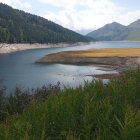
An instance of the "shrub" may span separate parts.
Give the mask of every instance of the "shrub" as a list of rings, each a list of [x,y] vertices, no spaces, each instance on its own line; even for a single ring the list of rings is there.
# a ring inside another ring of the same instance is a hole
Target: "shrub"
[[[0,135],[1,139],[12,139],[16,140],[23,139],[32,139],[36,140],[40,139],[44,140],[48,139],[49,140],[98,140],[140,140],[140,85],[140,69],[133,71],[129,71],[123,74],[120,78],[112,80],[106,84],[99,80],[90,82],[85,82],[85,87],[80,86],[75,89],[71,88],[67,88],[63,90],[58,89],[50,92],[49,97],[48,94],[46,100],[36,100],[38,96],[32,96],[36,99],[32,100],[20,115],[12,116],[4,123],[0,123]],[[46,89],[43,88],[39,95],[43,93],[46,94]]]

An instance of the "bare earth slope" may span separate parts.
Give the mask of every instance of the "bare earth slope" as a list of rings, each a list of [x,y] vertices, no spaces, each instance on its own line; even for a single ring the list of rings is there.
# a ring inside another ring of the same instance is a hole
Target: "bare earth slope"
[[[140,48],[124,48],[118,49],[114,48],[112,49],[95,49],[80,51],[71,51],[61,52],[53,54],[47,55],[37,61],[39,63],[83,63],[100,64],[116,66],[135,66],[140,64]]]
[[[61,43],[51,44],[53,43],[49,44],[41,44],[37,43],[29,44],[30,43],[26,44],[21,43],[19,44],[1,44],[0,42],[0,54],[12,53],[13,52],[19,51],[32,49],[47,48],[54,48],[65,47],[76,46],[87,45],[93,42],[87,43],[89,42],[77,42],[75,43]]]

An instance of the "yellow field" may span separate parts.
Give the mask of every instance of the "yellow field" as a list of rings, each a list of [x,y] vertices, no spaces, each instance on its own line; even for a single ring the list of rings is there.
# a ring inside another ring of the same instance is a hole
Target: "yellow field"
[[[140,56],[140,48],[115,48],[111,49],[113,48],[109,49],[111,48],[108,48],[104,49],[93,49],[81,51],[72,51],[62,52],[55,54],[56,58],[57,56],[60,57],[116,57],[114,56],[121,57],[125,57],[129,56],[131,57]]]

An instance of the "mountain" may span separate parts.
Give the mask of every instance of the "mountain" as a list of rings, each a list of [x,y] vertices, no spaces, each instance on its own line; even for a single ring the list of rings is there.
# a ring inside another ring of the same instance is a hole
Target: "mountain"
[[[132,30],[131,31],[128,35],[127,34],[126,40],[139,40],[140,42],[140,19],[132,23],[127,27]]]
[[[138,20],[134,22],[129,25],[128,26],[128,27],[138,29],[140,29],[140,19],[138,19]]]
[[[122,25],[116,22],[110,23],[112,24],[108,24],[103,27],[99,29],[89,33],[89,34],[86,35],[89,37],[91,37],[99,41],[112,41],[127,40],[140,40],[140,20],[138,20],[134,22],[127,26]]]
[[[7,43],[49,43],[68,42],[76,42],[80,41],[85,42],[89,41],[89,37],[85,37],[73,31],[67,29],[44,18],[21,11],[13,8],[7,5],[0,3],[0,42]]]

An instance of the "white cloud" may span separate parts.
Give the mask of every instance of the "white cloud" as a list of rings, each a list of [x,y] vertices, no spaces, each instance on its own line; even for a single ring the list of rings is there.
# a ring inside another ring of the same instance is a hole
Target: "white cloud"
[[[53,21],[68,28],[75,30],[83,30],[81,29],[87,30],[91,29],[96,29],[108,23],[115,21],[126,25],[140,18],[140,10],[130,11],[128,11],[128,9],[115,4],[115,3],[110,0],[39,0],[40,2],[48,4],[50,4],[53,6],[58,7],[62,10],[60,10],[56,12],[50,11],[45,13],[47,14],[44,17]]]
[[[137,20],[138,19],[140,19],[140,10],[135,10],[133,11],[129,11],[125,13],[121,14],[118,16],[120,23],[125,24],[123,25],[127,25]]]
[[[67,6],[67,9],[72,8],[76,5],[78,4],[79,5],[83,4],[85,1],[86,0],[39,0],[39,1],[44,3],[53,5],[57,7],[61,7],[66,8]]]
[[[10,5],[14,8],[16,8],[28,11],[31,7],[30,3],[26,2],[28,1],[22,0],[0,0],[0,2]]]

